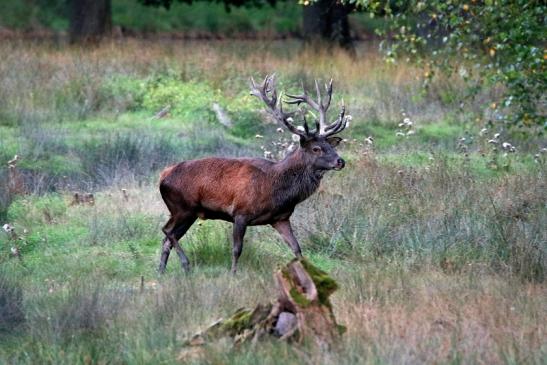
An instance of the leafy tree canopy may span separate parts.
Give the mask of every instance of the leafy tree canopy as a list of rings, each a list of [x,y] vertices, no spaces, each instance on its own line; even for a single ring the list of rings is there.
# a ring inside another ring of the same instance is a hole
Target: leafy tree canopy
[[[502,86],[503,91],[497,100],[491,100],[490,105],[494,112],[495,122],[517,127],[547,129],[546,98],[547,72],[545,66],[547,58],[546,42],[547,36],[547,8],[543,1],[515,0],[435,0],[421,1],[415,0],[393,1],[356,0],[356,4],[363,9],[376,13],[383,13],[390,21],[390,27],[393,43],[388,47],[387,56],[391,60],[403,55],[421,62],[428,71],[425,75],[430,79],[436,70],[451,73],[457,72],[470,86],[471,95],[475,94],[483,84],[491,86]]]
[[[275,5],[276,0],[201,0],[204,1],[209,1],[211,2],[224,3],[228,10],[230,6],[237,6],[235,7],[244,6],[254,6],[258,7],[262,6],[266,4]],[[199,0],[137,0],[141,3],[148,6],[162,6],[169,9],[173,1],[177,1],[183,3],[190,4],[194,2]]]

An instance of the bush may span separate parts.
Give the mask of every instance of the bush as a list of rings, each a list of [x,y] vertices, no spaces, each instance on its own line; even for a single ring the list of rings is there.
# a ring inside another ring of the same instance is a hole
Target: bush
[[[171,114],[179,116],[186,120],[203,122],[214,121],[214,115],[211,108],[213,101],[219,100],[221,96],[219,92],[210,88],[207,84],[193,81],[186,82],[174,77],[159,76],[156,80],[149,81],[146,87],[146,93],[143,98],[142,106],[146,109],[154,113],[158,112],[166,107],[170,107]]]
[[[546,8],[542,2],[521,0],[515,1],[510,0],[471,2],[421,1],[417,0],[407,1],[391,7],[389,3],[382,7],[382,1],[361,1],[357,4],[377,11],[381,8],[390,17],[394,44],[387,48],[387,58],[393,61],[398,56],[410,57],[419,60],[425,68],[424,78],[427,84],[437,70],[458,76],[469,84],[469,96],[475,95],[484,87],[502,89],[490,95],[488,122],[516,127],[523,127],[525,131],[546,129],[544,86],[547,82],[545,67],[546,58],[544,48],[547,31],[545,26]]]
[[[136,110],[142,107],[144,97],[146,90],[146,80],[131,76],[122,74],[117,74],[103,83],[101,92],[108,105],[104,109],[114,110],[118,112],[131,111]]]

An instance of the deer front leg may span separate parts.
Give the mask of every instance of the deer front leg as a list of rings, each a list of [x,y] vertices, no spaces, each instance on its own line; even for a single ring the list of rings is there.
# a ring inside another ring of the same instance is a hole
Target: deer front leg
[[[247,223],[245,219],[241,217],[237,217],[234,219],[233,232],[233,243],[232,262],[232,266],[231,270],[232,274],[235,274],[237,270],[237,262],[242,252],[243,240],[246,230]]]
[[[277,230],[277,232],[281,235],[283,239],[292,250],[295,256],[299,258],[302,257],[301,249],[299,244],[294,234],[289,220],[279,221],[273,224],[272,223],[272,227]]]
[[[167,262],[172,246],[171,242],[168,237],[165,237],[162,243],[162,251],[161,255],[159,268],[158,270],[160,274],[164,273],[166,268]]]

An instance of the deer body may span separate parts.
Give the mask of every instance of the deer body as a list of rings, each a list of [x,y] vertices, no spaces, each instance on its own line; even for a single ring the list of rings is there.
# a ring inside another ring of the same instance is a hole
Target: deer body
[[[182,208],[202,219],[218,219],[233,222],[236,216],[246,217],[247,225],[258,225],[271,224],[290,217],[296,205],[312,195],[319,186],[322,175],[315,173],[301,161],[301,150],[296,150],[284,160],[276,163],[263,159],[251,159],[207,158],[182,162],[165,170],[160,181],[160,189],[163,199],[171,203],[170,209],[172,214]]]
[[[196,160],[185,161],[167,168],[160,175],[160,193],[172,216],[163,228],[166,237],[163,242],[159,271],[164,272],[171,248],[175,248],[184,269],[188,271],[189,261],[178,241],[197,219],[217,219],[233,222],[233,246],[232,271],[236,272],[237,262],[242,250],[243,237],[247,226],[262,225],[270,225],[277,230],[296,256],[301,256],[301,249],[293,233],[289,220],[297,204],[311,196],[319,186],[324,173],[329,170],[338,170],[344,167],[344,163],[333,148],[340,142],[340,138],[316,133],[310,133],[306,124],[305,131],[292,132],[300,135],[300,147],[288,155],[283,161],[275,162],[258,158],[225,158],[213,157]],[[267,86],[273,87],[273,78],[266,78],[259,96],[270,102],[270,109],[287,125],[289,116],[276,108],[276,100],[275,93],[269,100]],[[338,125],[330,135],[338,132],[345,120],[342,112]]]

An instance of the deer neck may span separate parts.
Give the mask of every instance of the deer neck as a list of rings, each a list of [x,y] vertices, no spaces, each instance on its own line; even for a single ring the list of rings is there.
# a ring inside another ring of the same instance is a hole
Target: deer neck
[[[324,171],[315,171],[312,166],[306,163],[302,151],[298,149],[291,153],[283,160],[275,164],[274,169],[275,173],[274,192],[277,201],[295,205],[312,195],[319,186]]]

